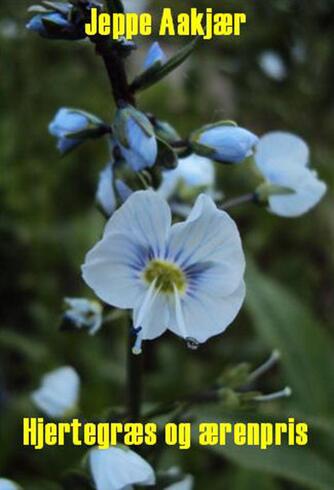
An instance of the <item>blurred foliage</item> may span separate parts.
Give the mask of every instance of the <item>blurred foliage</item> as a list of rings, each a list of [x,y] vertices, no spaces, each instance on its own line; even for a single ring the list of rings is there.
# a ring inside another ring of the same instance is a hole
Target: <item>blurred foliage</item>
[[[167,79],[140,95],[139,106],[171,122],[184,135],[206,122],[230,118],[260,134],[272,129],[286,129],[298,133],[309,142],[312,150],[312,162],[329,186],[327,197],[314,211],[297,220],[281,219],[255,207],[235,208],[231,213],[238,223],[249,258],[247,305],[226,334],[212,340],[195,352],[186,350],[182,342],[168,334],[148,346],[145,361],[145,397],[147,401],[169,401],[207,385],[229,364],[246,361],[256,365],[275,347],[282,352],[282,367],[271,372],[256,386],[268,393],[288,383],[295,392],[290,400],[268,404],[255,416],[265,420],[282,420],[292,415],[311,424],[310,445],[306,448],[295,449],[287,447],[266,451],[229,447],[208,451],[201,447],[185,453],[170,449],[164,455],[160,465],[166,468],[176,464],[195,476],[196,488],[251,490],[296,490],[306,488],[329,490],[334,488],[333,382],[333,333],[331,329],[334,316],[333,197],[334,65],[334,8],[331,0],[304,1],[300,0],[251,1],[231,0],[223,4],[224,10],[247,11],[248,23],[240,38],[201,42],[190,60]],[[51,448],[38,453],[21,446],[21,416],[36,414],[27,396],[47,370],[69,363],[77,369],[83,381],[82,408],[87,418],[95,416],[111,405],[121,405],[125,397],[125,327],[118,322],[107,326],[95,337],[58,331],[64,296],[92,295],[80,279],[80,265],[86,252],[100,235],[104,221],[93,205],[98,173],[106,161],[107,149],[102,141],[90,142],[66,158],[60,160],[46,127],[59,106],[79,107],[108,120],[112,120],[113,108],[107,78],[89,43],[46,42],[25,31],[27,0],[16,0],[0,4],[1,77],[0,126],[1,271],[0,398],[0,475],[20,481],[27,490],[55,490],[62,474],[81,459],[83,451],[73,448]],[[217,167],[220,188],[230,197],[249,190],[248,173],[241,167]],[[281,82],[268,77],[260,67],[259,56],[269,49],[281,57],[286,68],[286,76]],[[221,420],[239,416],[201,407],[199,418]],[[171,54],[185,39],[162,39],[163,47]],[[156,14],[171,2],[161,0],[149,6]],[[129,71],[134,75],[141,61],[129,61]],[[175,10],[187,10],[191,2],[175,3]],[[138,59],[143,60],[145,43],[140,40]],[[201,7],[212,6],[208,0]]]

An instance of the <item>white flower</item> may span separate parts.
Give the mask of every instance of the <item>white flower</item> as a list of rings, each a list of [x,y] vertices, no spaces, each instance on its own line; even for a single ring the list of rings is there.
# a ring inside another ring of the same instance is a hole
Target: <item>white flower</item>
[[[100,173],[97,191],[96,194],[96,200],[99,205],[107,216],[110,216],[114,211],[116,207],[116,199],[114,190],[113,185],[113,176],[112,167],[109,163]]]
[[[40,388],[33,392],[31,396],[33,401],[38,408],[49,416],[57,418],[62,418],[76,409],[79,397],[80,383],[80,379],[76,371],[72,367],[66,366],[55,370],[43,376]]]
[[[307,166],[309,161],[309,149],[305,142],[299,137],[289,133],[281,132],[272,132],[263,136],[260,140],[256,148],[255,155],[255,161],[258,168],[267,181],[271,184],[294,191],[286,194],[277,194],[271,195],[268,199],[269,205],[269,209],[275,214],[286,217],[294,217],[299,216],[310,210],[318,203],[325,193],[327,188],[325,183],[318,179],[316,172],[312,170]]]
[[[65,313],[64,318],[65,320],[70,322],[78,328],[87,328],[90,335],[94,335],[102,326],[103,319],[102,310],[103,312],[102,306],[99,302],[95,301],[88,300],[84,298],[65,298],[65,302],[69,308]]]
[[[2,478],[0,478],[0,490],[19,490],[22,488],[14,482],[10,480]]]
[[[139,455],[125,447],[116,446],[105,449],[93,449],[89,451],[89,464],[95,485],[97,490],[128,490],[132,489],[132,485],[155,485],[155,476],[152,467]]]
[[[180,183],[184,183],[189,188],[208,188],[208,190],[213,188],[215,178],[214,165],[212,161],[204,157],[199,156],[195,154],[192,154],[187,157],[180,159],[177,168],[163,172],[163,177],[162,182],[158,190],[159,194],[167,199],[173,194]]]
[[[103,301],[117,307],[134,310],[134,327],[138,333],[136,352],[140,352],[141,340],[158,338],[167,328],[184,339],[195,339],[197,343],[205,342],[209,337],[223,332],[236,316],[244,300],[245,290],[243,279],[245,262],[239,233],[235,223],[226,212],[218,210],[211,198],[203,194],[199,196],[187,220],[171,226],[171,213],[167,202],[154,192],[147,190],[133,193],[125,203],[108,221],[102,240],[87,254],[82,270],[85,281]]]

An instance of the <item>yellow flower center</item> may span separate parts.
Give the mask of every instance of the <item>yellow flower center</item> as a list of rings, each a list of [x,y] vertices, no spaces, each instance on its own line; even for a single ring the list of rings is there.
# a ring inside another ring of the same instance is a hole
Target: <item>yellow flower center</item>
[[[180,293],[184,293],[186,289],[187,284],[185,275],[183,271],[176,264],[163,260],[155,259],[150,261],[143,274],[144,279],[150,284],[155,280],[156,280],[155,288],[165,293],[174,293],[174,285]]]

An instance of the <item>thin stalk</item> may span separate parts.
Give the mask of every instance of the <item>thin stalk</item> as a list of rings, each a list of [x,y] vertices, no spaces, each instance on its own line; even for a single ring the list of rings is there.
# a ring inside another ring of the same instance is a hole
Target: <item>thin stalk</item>
[[[286,387],[282,390],[271,394],[265,395],[260,395],[255,397],[253,401],[260,402],[267,402],[283,398],[290,397],[292,393],[292,391],[290,387]]]
[[[269,358],[261,365],[251,373],[250,374],[247,381],[248,383],[253,382],[257,379],[264,374],[274,366],[276,365],[281,356],[278,350],[274,350]]]
[[[229,209],[236,206],[249,202],[253,202],[255,201],[255,197],[254,193],[248,193],[231,199],[222,204],[219,208],[223,210]]]

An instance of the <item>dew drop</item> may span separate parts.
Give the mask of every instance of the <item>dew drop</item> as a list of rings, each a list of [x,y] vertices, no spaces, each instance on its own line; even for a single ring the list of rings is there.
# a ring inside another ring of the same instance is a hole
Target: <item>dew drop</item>
[[[187,348],[189,348],[191,350],[197,350],[200,344],[196,339],[191,337],[188,337],[185,339]]]

